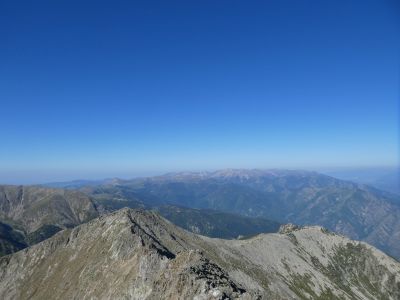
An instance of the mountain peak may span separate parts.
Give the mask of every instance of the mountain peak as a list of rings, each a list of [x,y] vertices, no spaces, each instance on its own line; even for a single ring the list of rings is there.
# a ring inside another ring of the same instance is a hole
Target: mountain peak
[[[382,298],[382,295],[389,295],[388,299],[396,299],[400,296],[398,288],[400,281],[400,264],[372,247],[324,231],[318,227],[303,227],[297,230],[293,225],[283,226],[292,234],[264,234],[246,240],[231,240],[213,239],[192,234],[177,227],[154,212],[137,209],[124,209],[105,215],[72,229],[65,230],[45,241],[17,253],[0,258],[0,298],[40,299],[59,298],[122,298],[145,299],[218,299],[301,298],[310,295],[321,298],[329,296],[333,299],[351,299],[357,297]],[[392,278],[388,282],[383,278]]]
[[[177,228],[154,212],[141,210],[123,209],[122,210],[103,216],[70,230],[66,230],[45,241],[30,248],[0,259],[0,298],[30,298],[39,299],[62,298],[107,298],[111,298],[156,299],[185,299],[197,296],[203,299],[213,299],[238,298],[245,294],[245,290],[230,279],[226,272],[181,238],[188,234]],[[7,286],[13,285],[17,280],[21,286],[17,289],[10,290]],[[28,277],[25,270],[30,270]]]

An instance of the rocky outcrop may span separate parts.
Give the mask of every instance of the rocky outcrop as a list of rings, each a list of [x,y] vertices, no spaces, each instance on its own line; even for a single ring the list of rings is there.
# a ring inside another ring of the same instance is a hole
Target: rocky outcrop
[[[320,227],[306,227],[274,234],[262,234],[246,240],[233,240],[213,239],[193,234],[177,227],[154,212],[125,209],[96,219],[72,229],[63,230],[51,238],[36,245],[0,259],[0,299],[218,299],[400,299],[400,263],[363,242],[356,242],[329,232]]]
[[[282,234],[292,233],[291,232],[301,229],[300,228],[300,227],[294,224],[289,223],[287,224],[281,225],[278,232]]]

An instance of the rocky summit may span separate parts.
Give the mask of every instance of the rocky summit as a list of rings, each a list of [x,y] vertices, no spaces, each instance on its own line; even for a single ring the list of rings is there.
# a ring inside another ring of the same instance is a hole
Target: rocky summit
[[[98,218],[74,228],[61,231],[49,239],[13,254],[0,258],[0,299],[7,299],[296,299],[400,299],[400,263],[374,248],[362,242],[356,242],[330,232],[320,227],[304,227],[286,226],[278,233],[261,234],[245,240],[232,240],[214,239],[190,233],[174,225],[154,212],[142,210],[123,209]]]

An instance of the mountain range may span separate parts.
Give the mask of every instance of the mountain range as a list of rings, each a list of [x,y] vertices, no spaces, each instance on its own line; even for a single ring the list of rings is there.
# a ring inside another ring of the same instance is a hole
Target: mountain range
[[[100,185],[79,186],[75,188],[93,198],[99,208],[103,208],[107,211],[124,207],[156,207],[169,205],[200,209],[208,209],[250,217],[257,217],[282,223],[293,223],[301,225],[320,225],[340,234],[343,234],[353,239],[366,241],[394,257],[400,258],[400,196],[379,190],[370,186],[334,178],[314,172],[282,170],[245,170],[230,169],[211,172],[194,172],[172,173],[161,176],[128,180],[116,179],[108,180]]]

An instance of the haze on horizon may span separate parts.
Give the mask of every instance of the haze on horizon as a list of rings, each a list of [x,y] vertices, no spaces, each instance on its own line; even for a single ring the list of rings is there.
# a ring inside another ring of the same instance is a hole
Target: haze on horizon
[[[131,1],[40,1],[21,3],[7,1],[0,4],[0,137],[0,183],[38,183],[85,178],[92,179],[154,175],[172,171],[232,168],[280,168],[317,170],[330,168],[399,167],[399,92],[400,10],[396,1],[289,1],[221,1],[147,1],[143,2]]]

